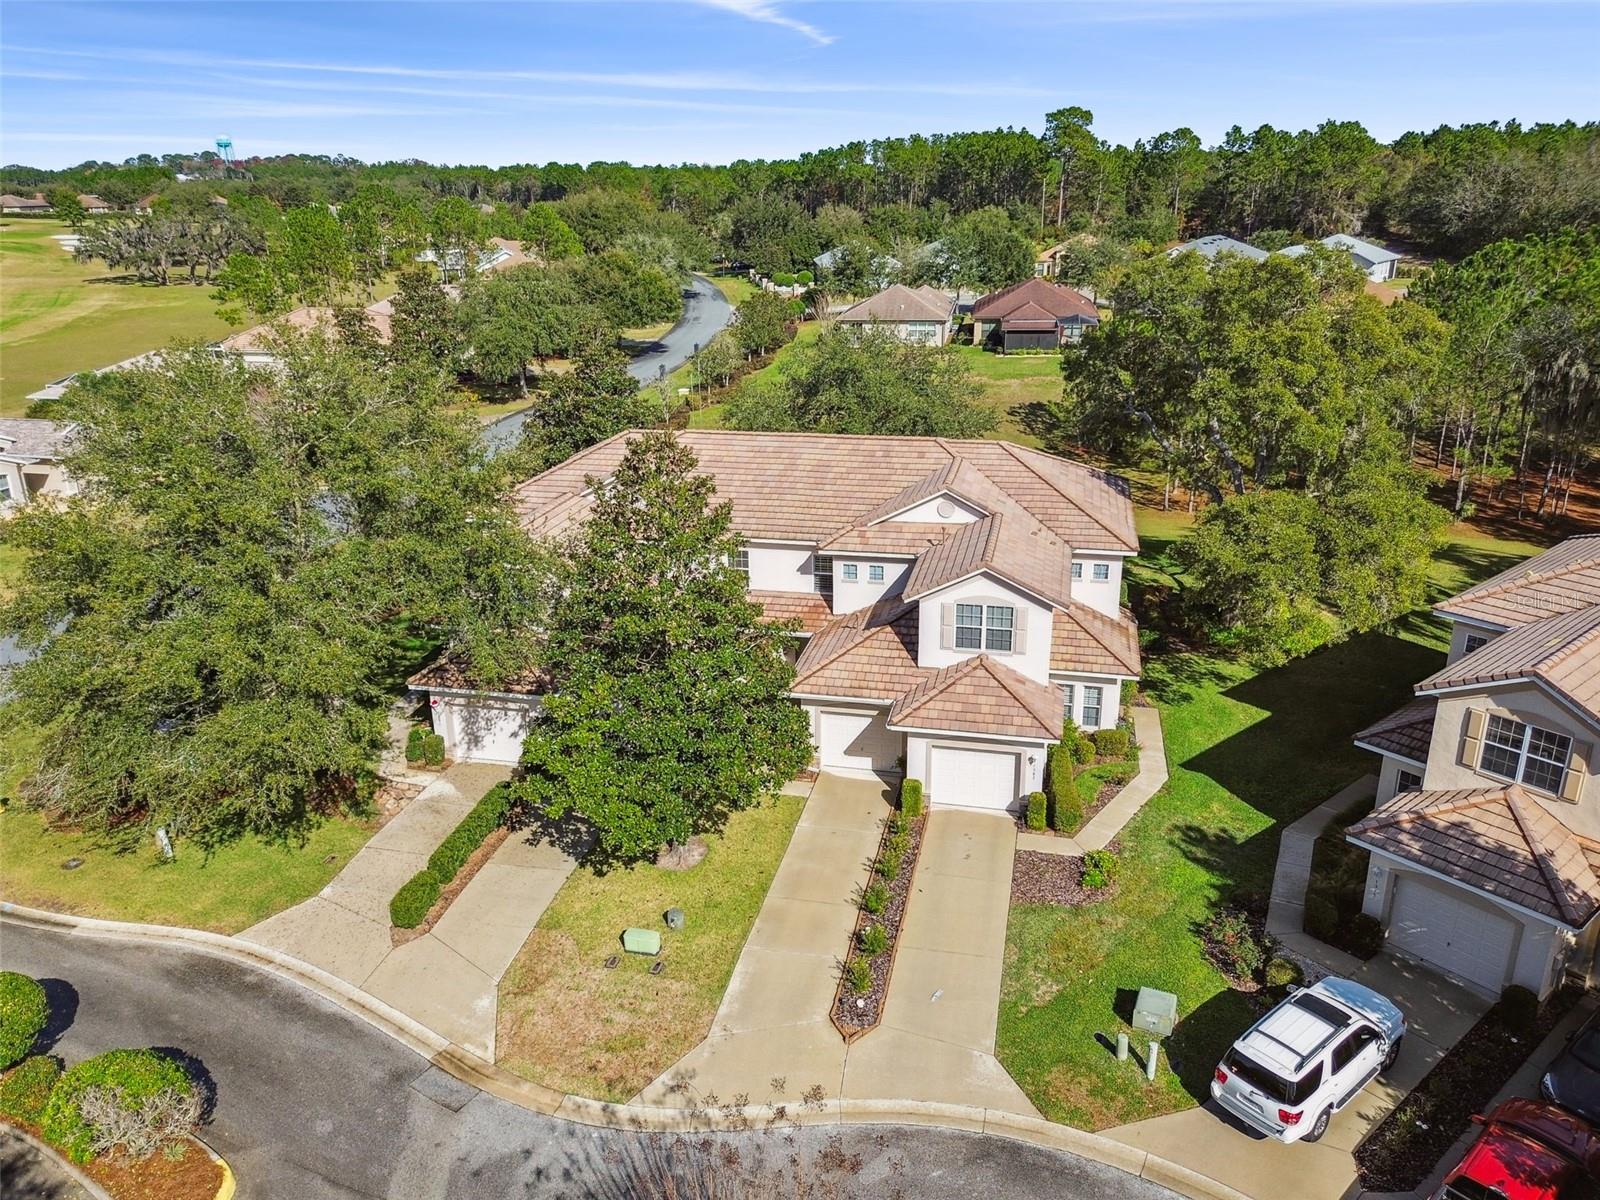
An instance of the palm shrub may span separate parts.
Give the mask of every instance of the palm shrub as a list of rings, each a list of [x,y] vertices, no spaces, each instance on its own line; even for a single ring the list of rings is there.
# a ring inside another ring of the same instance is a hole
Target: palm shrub
[[[64,1073],[56,1084],[45,1107],[41,1124],[44,1137],[79,1165],[93,1158],[101,1131],[83,1110],[86,1097],[91,1110],[104,1109],[108,1100],[114,1110],[134,1117],[163,1115],[182,1106],[173,1103],[194,1095],[194,1084],[176,1060],[151,1050],[122,1049],[109,1051],[80,1063]],[[171,1130],[170,1137],[188,1131]]]
[[[1047,823],[1047,800],[1044,792],[1036,791],[1029,794],[1026,799],[1026,824],[1029,829],[1040,831],[1045,830]]]
[[[48,1020],[48,1002],[43,987],[34,979],[18,972],[0,971],[0,1070],[22,1059],[30,1052]]]
[[[61,1073],[61,1066],[58,1060],[49,1056],[40,1055],[25,1059],[0,1080],[0,1115],[31,1125],[38,1123],[53,1088]]]

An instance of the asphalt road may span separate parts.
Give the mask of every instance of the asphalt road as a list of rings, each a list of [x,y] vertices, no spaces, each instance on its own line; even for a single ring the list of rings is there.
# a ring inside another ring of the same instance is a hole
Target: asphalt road
[[[631,359],[627,370],[642,384],[651,383],[677,369],[727,325],[732,318],[732,309],[719,289],[706,276],[694,275],[684,293],[684,310],[678,321],[653,347]],[[497,451],[513,445],[520,436],[525,413],[519,410],[485,426],[484,436],[491,449]]]
[[[1173,1194],[1148,1182],[1071,1156],[981,1135],[921,1128],[854,1127],[835,1134],[820,1128],[680,1140],[582,1127],[532,1113],[462,1084],[361,1020],[289,982],[246,966],[191,951],[69,935],[0,921],[0,964],[45,979],[55,1017],[45,1039],[70,1064],[110,1047],[159,1046],[181,1053],[213,1099],[211,1121],[202,1133],[239,1175],[241,1200],[325,1200],[380,1197],[401,1200],[497,1200],[501,1197],[648,1200],[663,1194],[646,1181],[666,1163],[676,1164],[679,1200],[730,1194],[792,1196],[794,1188],[713,1187],[730,1150],[746,1172],[764,1163],[779,1171],[796,1155],[814,1183],[831,1172],[843,1196],[956,1200],[1050,1197],[1062,1200],[1171,1200]]]

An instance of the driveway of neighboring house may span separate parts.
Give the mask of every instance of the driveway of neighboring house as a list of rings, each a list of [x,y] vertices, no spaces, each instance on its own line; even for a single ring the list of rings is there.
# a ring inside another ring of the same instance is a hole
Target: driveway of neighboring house
[[[398,947],[392,942],[388,903],[398,888],[426,863],[431,853],[490,787],[509,776],[507,768],[461,764],[445,771],[390,820],[319,894],[244,931],[240,936],[291,954],[357,986],[452,1041],[492,1061],[494,1054],[498,981],[575,864],[565,852],[527,833],[515,832],[490,856],[429,932]]]
[[[997,1108],[1033,1115],[1035,1110],[992,1056],[1016,828],[1006,816],[943,810],[931,813],[881,1026],[847,1047],[829,1017],[840,963],[856,921],[856,897],[866,881],[889,805],[883,782],[824,774],[818,779],[738,963],[707,1039],[641,1092],[640,1102],[683,1106],[744,1095],[756,1102],[794,1101],[817,1086],[828,1098],[929,1100]]]

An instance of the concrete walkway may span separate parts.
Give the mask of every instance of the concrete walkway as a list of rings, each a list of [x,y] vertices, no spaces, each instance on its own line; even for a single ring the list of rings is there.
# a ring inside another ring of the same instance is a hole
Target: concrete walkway
[[[1153,707],[1134,707],[1131,711],[1135,740],[1139,748],[1139,773],[1072,838],[1025,832],[1018,836],[1017,849],[1081,858],[1086,851],[1103,849],[1167,782],[1169,774],[1159,711]]]
[[[240,937],[286,952],[365,990],[453,1042],[490,1060],[494,1058],[498,981],[575,864],[568,854],[527,834],[514,833],[492,854],[430,932],[398,947],[392,944],[388,905],[396,889],[427,863],[429,855],[490,787],[509,776],[507,768],[457,764],[438,777],[381,829],[319,894],[244,931]]]
[[[1266,921],[1267,932],[1304,965],[1318,967],[1325,973],[1350,977],[1362,967],[1360,960],[1303,932],[1305,904],[1315,843],[1336,817],[1363,797],[1375,795],[1378,777],[1369,774],[1358,779],[1289,826],[1281,835]]]
[[[934,1100],[1033,1114],[1033,1108],[992,1056],[1016,830],[1007,817],[946,810],[931,813],[882,1025],[848,1048],[829,1018],[840,963],[856,920],[856,896],[868,880],[891,790],[881,782],[822,774],[814,787],[733,974],[707,1038],[638,1094],[639,1103],[683,1107],[744,1096],[757,1103],[793,1103],[815,1087],[827,1098]]]

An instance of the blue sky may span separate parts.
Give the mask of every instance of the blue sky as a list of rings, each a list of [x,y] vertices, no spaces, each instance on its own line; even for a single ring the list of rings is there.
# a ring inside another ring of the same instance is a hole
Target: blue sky
[[[859,138],[1012,126],[1041,129],[1043,112],[1070,103],[1092,108],[1100,135],[1123,142],[1186,124],[1212,143],[1232,124],[1306,128],[1329,116],[1360,119],[1381,139],[1443,123],[1512,118],[1526,121],[1600,118],[1600,4],[1426,0],[1052,0],[1048,3],[737,0],[523,3],[88,3],[7,1],[0,36],[0,160],[53,167],[148,152],[197,150],[228,134],[241,155],[297,151],[492,164],[556,161],[714,162],[790,155]]]

